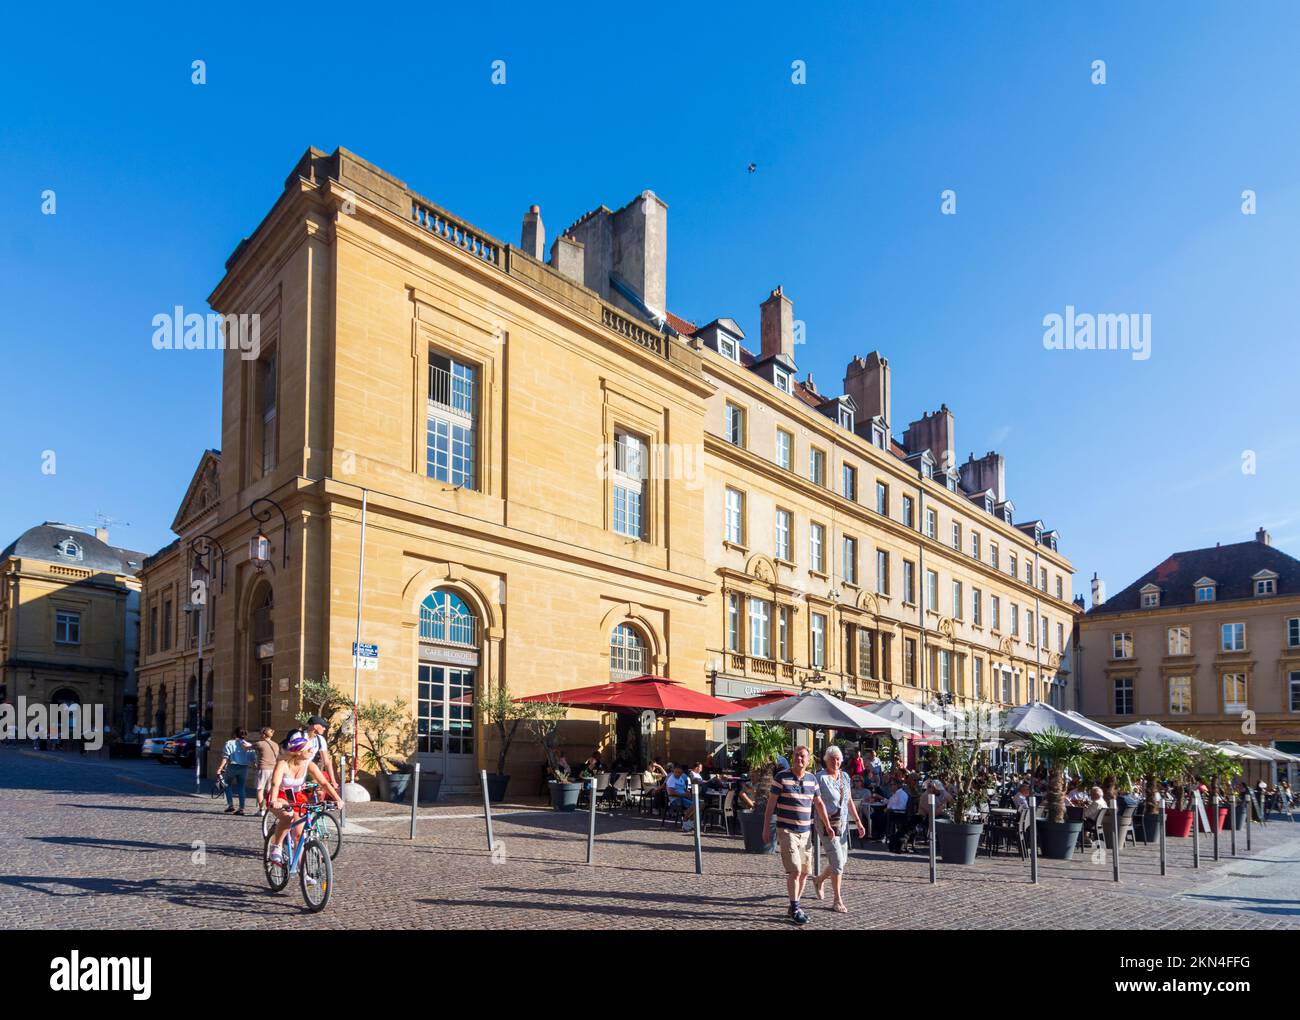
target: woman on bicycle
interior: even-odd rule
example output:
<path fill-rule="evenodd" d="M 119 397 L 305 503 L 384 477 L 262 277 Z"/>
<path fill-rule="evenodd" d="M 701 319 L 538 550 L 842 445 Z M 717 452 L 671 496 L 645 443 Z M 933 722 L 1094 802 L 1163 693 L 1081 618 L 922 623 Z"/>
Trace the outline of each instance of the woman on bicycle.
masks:
<path fill-rule="evenodd" d="M 270 860 L 277 864 L 283 861 L 283 840 L 290 829 L 294 818 L 295 808 L 308 802 L 303 787 L 309 780 L 315 782 L 341 807 L 342 802 L 337 790 L 311 760 L 314 749 L 310 740 L 297 733 L 284 744 L 284 756 L 276 765 L 270 784 L 269 810 L 279 819 L 270 850 Z"/>

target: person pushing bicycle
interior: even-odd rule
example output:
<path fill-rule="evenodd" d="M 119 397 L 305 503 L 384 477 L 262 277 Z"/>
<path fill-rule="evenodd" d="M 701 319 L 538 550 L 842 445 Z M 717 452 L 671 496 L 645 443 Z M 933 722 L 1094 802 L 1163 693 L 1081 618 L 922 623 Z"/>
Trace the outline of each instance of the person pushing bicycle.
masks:
<path fill-rule="evenodd" d="M 303 787 L 310 779 L 341 807 L 342 803 L 338 790 L 312 761 L 315 750 L 312 740 L 300 734 L 294 734 L 284 744 L 284 756 L 276 765 L 271 781 L 269 809 L 278 819 L 270 850 L 270 860 L 275 864 L 283 863 L 283 842 L 292 825 L 296 809 L 307 804 L 308 799 Z"/>

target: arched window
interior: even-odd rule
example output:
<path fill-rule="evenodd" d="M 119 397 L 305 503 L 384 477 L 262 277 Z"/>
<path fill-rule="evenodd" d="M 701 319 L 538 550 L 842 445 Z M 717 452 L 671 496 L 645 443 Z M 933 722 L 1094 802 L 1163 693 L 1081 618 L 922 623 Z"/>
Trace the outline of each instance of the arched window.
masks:
<path fill-rule="evenodd" d="M 465 602 L 452 591 L 439 590 L 433 592 L 422 601 L 420 613 L 420 636 L 422 640 L 468 646 L 477 646 L 477 620 Z"/>
<path fill-rule="evenodd" d="M 82 555 L 82 550 L 78 543 L 69 538 L 60 544 L 60 550 L 64 556 L 73 559 L 80 559 Z"/>
<path fill-rule="evenodd" d="M 625 623 L 615 627 L 611 635 L 610 648 L 610 674 L 612 680 L 620 680 L 642 675 L 646 673 L 646 642 L 638 630 L 630 624 Z"/>

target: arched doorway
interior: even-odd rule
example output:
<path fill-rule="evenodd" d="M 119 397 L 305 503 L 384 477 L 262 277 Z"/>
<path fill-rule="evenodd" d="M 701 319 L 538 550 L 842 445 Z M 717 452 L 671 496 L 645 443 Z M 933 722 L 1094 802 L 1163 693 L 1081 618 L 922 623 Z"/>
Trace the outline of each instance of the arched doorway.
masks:
<path fill-rule="evenodd" d="M 429 594 L 420 606 L 419 651 L 416 710 L 417 749 L 423 769 L 432 769 L 442 774 L 444 785 L 450 788 L 472 786 L 475 772 L 474 696 L 481 658 L 479 621 L 467 603 L 454 591 L 439 589 Z"/>
<path fill-rule="evenodd" d="M 645 634 L 634 624 L 625 622 L 615 626 L 611 632 L 609 647 L 609 679 L 613 682 L 626 680 L 648 673 L 651 660 L 648 641 Z M 630 762 L 638 761 L 643 765 L 649 761 L 649 747 L 642 717 L 636 713 L 620 712 L 614 716 L 614 737 L 616 758 Z"/>

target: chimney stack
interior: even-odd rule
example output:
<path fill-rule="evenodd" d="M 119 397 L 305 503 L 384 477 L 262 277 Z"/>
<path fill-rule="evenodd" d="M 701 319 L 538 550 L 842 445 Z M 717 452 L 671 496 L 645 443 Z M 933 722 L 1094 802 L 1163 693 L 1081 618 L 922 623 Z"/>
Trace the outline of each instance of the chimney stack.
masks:
<path fill-rule="evenodd" d="M 1262 544 L 1271 546 L 1271 535 L 1261 526 L 1257 531 L 1255 537 L 1256 541 Z"/>
<path fill-rule="evenodd" d="M 109 532 L 107 528 L 101 527 L 96 527 L 94 532 L 97 539 L 107 544 L 109 539 Z"/>
<path fill-rule="evenodd" d="M 532 205 L 527 213 L 523 217 L 520 248 L 528 255 L 540 261 L 545 259 L 545 230 L 538 205 Z"/>
<path fill-rule="evenodd" d="M 580 285 L 584 284 L 585 247 L 581 242 L 563 233 L 556 238 L 551 247 L 550 264 L 555 270 L 565 277 Z"/>
<path fill-rule="evenodd" d="M 903 445 L 909 454 L 916 454 L 928 449 L 942 471 L 956 467 L 955 454 L 954 419 L 949 409 L 943 404 L 940 409 L 932 414 L 924 413 L 921 419 L 910 423 L 903 437 Z"/>
<path fill-rule="evenodd" d="M 962 486 L 969 492 L 976 493 L 992 489 L 998 502 L 1005 501 L 1005 458 L 992 450 L 977 461 L 971 452 L 967 462 L 960 467 Z"/>
<path fill-rule="evenodd" d="M 853 399 L 858 409 L 856 429 L 860 435 L 870 437 L 870 420 L 877 416 L 883 419 L 888 433 L 890 422 L 891 388 L 889 362 L 873 350 L 866 358 L 856 357 L 847 365 L 844 380 L 844 392 Z"/>
<path fill-rule="evenodd" d="M 761 357 L 766 358 L 779 354 L 783 354 L 793 359 L 793 302 L 783 294 L 782 286 L 777 286 L 761 305 Z"/>
<path fill-rule="evenodd" d="M 1103 581 L 1099 579 L 1097 573 L 1094 573 L 1091 583 L 1091 588 L 1092 606 L 1095 607 L 1102 605 L 1106 598 L 1105 585 Z"/>
<path fill-rule="evenodd" d="M 667 205 L 651 191 L 646 190 L 621 209 L 613 212 L 603 205 L 585 215 L 564 232 L 583 247 L 583 283 L 604 299 L 640 318 L 646 318 L 646 312 L 611 284 L 611 274 L 616 274 L 627 288 L 633 291 L 652 315 L 662 317 L 666 311 L 666 261 Z"/>

